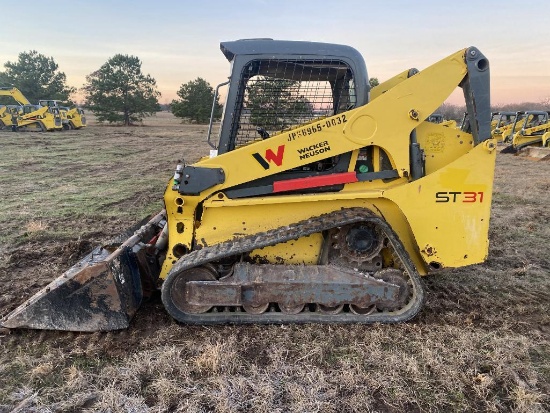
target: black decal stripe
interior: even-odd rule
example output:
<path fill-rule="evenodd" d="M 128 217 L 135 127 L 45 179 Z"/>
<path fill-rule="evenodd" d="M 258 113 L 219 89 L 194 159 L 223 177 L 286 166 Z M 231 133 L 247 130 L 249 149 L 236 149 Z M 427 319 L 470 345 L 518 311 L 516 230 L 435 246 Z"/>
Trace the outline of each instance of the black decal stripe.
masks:
<path fill-rule="evenodd" d="M 265 170 L 269 169 L 269 163 L 258 153 L 251 154 L 260 164 Z"/>

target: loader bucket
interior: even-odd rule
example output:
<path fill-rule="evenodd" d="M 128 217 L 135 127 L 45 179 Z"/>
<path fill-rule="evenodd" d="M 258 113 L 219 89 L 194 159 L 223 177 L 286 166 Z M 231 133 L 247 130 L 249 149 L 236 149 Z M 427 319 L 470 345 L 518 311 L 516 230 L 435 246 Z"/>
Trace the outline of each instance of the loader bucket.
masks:
<path fill-rule="evenodd" d="M 127 328 L 131 319 L 140 305 L 143 297 L 142 282 L 143 273 L 150 274 L 149 268 L 144 268 L 143 255 L 145 251 L 140 241 L 148 241 L 158 229 L 157 224 L 165 218 L 163 210 L 118 247 L 110 246 L 97 247 L 80 261 L 0 321 L 1 326 L 7 328 L 25 328 L 87 332 L 96 331 L 106 331 Z"/>
<path fill-rule="evenodd" d="M 502 149 L 500 153 L 507 154 L 513 154 L 517 153 L 518 150 L 512 145 L 509 145 Z"/>

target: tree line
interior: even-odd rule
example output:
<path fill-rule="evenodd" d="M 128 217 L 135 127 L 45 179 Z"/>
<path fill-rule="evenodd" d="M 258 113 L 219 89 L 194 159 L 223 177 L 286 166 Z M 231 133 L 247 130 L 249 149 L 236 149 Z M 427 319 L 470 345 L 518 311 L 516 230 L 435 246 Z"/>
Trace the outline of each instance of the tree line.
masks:
<path fill-rule="evenodd" d="M 159 103 L 160 93 L 157 88 L 156 81 L 151 75 L 142 73 L 142 62 L 138 57 L 125 54 L 117 54 L 110 58 L 99 68 L 86 76 L 86 82 L 81 89 L 85 97 L 84 107 L 92 111 L 100 122 L 119 123 L 130 125 L 163 109 Z M 61 71 L 53 58 L 31 50 L 31 51 L 19 53 L 17 61 L 4 63 L 4 71 L 0 72 L 0 86 L 17 87 L 30 102 L 37 102 L 42 99 L 63 101 L 68 105 L 74 105 L 70 96 L 77 92 L 76 88 L 67 85 L 65 73 Z M 204 124 L 210 119 L 214 90 L 205 80 L 200 78 L 182 85 L 177 93 L 179 99 L 173 101 L 169 106 L 174 115 Z M 0 96 L 0 105 L 10 105 L 14 103 L 11 97 Z M 214 115 L 220 117 L 222 106 L 216 100 Z"/>
<path fill-rule="evenodd" d="M 162 94 L 157 90 L 156 81 L 151 75 L 142 73 L 142 62 L 138 57 L 125 54 L 117 54 L 110 58 L 99 68 L 86 76 L 86 82 L 81 89 L 85 98 L 84 107 L 92 111 L 100 122 L 119 123 L 130 125 L 166 108 L 166 105 L 160 105 L 158 100 Z M 67 85 L 65 73 L 60 71 L 58 65 L 53 58 L 33 50 L 19 54 L 17 61 L 4 63 L 4 71 L 0 73 L 0 86 L 16 86 L 32 103 L 42 99 L 57 99 L 72 105 L 71 97 L 78 89 Z M 172 101 L 169 108 L 175 116 L 199 123 L 207 123 L 210 118 L 214 96 L 214 89 L 205 79 L 199 78 L 181 85 L 177 93 L 178 98 Z M 270 107 L 270 102 L 261 101 L 260 96 L 274 96 L 279 105 L 291 107 L 300 106 L 302 113 L 308 106 L 309 102 L 296 100 L 289 91 L 294 85 L 288 81 L 270 83 L 272 88 L 277 88 L 277 93 L 264 91 L 260 82 L 248 89 L 251 107 L 257 106 L 251 120 L 254 121 L 256 116 L 263 119 L 262 113 Z M 545 110 L 550 109 L 550 98 L 540 103 L 520 103 L 494 107 L 493 111 L 515 111 L 535 108 Z M 436 111 L 448 119 L 461 120 L 465 107 L 445 103 Z M 221 116 L 222 106 L 216 97 L 213 114 L 216 119 Z M 13 104 L 10 98 L 0 96 L 0 104 Z M 369 83 L 373 88 L 379 84 L 378 78 L 370 78 Z M 283 128 L 286 125 L 269 125 Z"/>

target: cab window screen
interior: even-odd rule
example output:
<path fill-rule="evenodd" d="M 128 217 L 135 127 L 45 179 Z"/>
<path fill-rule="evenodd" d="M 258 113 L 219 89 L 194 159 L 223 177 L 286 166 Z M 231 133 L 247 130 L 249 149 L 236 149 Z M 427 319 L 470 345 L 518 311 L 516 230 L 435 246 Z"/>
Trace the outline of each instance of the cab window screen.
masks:
<path fill-rule="evenodd" d="M 232 135 L 233 147 L 244 145 L 256 140 L 264 139 L 295 127 L 347 110 L 355 104 L 356 99 L 352 73 L 348 65 L 340 60 L 255 60 L 245 66 L 241 75 L 241 85 L 237 99 L 238 104 L 232 122 Z"/>

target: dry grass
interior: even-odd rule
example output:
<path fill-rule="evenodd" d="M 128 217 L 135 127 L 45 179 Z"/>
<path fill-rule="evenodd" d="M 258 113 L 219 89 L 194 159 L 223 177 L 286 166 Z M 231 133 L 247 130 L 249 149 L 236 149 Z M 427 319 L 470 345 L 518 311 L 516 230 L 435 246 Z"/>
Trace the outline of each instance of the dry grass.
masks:
<path fill-rule="evenodd" d="M 48 225 L 42 221 L 31 221 L 27 223 L 25 227 L 27 232 L 30 233 L 44 231 L 48 229 Z"/>
<path fill-rule="evenodd" d="M 168 411 L 203 412 L 450 412 L 477 411 L 500 412 L 545 412 L 550 410 L 550 261 L 547 251 L 550 239 L 549 211 L 550 162 L 535 162 L 518 157 L 498 155 L 489 260 L 485 264 L 451 271 L 425 279 L 427 298 L 426 307 L 414 321 L 401 325 L 347 326 L 312 325 L 203 327 L 178 325 L 166 314 L 158 297 L 143 305 L 127 331 L 86 334 L 18 330 L 0 337 L 0 412 L 164 412 Z M 0 191 L 9 195 L 0 206 L 0 286 L 0 315 L 4 315 L 69 266 L 93 246 L 160 208 L 163 189 L 177 161 L 184 153 L 190 162 L 207 153 L 205 126 L 181 125 L 168 114 L 147 120 L 143 127 L 126 128 L 101 126 L 59 134 L 0 134 L 4 144 L 0 159 Z M 23 174 L 37 179 L 16 179 Z"/>

